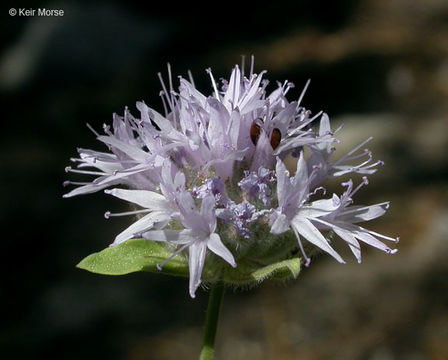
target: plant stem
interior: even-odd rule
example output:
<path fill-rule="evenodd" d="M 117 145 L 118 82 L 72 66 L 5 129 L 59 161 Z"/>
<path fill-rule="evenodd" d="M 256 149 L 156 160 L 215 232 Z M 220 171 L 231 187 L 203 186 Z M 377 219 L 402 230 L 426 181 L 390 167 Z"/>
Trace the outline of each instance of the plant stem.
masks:
<path fill-rule="evenodd" d="M 205 327 L 205 331 L 202 349 L 200 355 L 200 360 L 213 360 L 214 356 L 214 346 L 218 323 L 220 309 L 224 293 L 224 285 L 222 281 L 218 281 L 212 285 L 207 309 Z"/>

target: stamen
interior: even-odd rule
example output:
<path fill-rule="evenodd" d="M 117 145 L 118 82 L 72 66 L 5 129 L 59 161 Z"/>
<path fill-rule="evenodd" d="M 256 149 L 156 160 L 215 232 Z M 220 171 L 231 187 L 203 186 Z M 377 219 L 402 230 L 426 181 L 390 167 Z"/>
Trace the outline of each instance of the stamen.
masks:
<path fill-rule="evenodd" d="M 100 175 L 98 176 L 108 175 L 103 172 L 98 172 L 82 170 L 74 169 L 69 166 L 68 165 L 65 169 L 65 172 L 70 172 L 83 174 L 94 175 Z"/>
<path fill-rule="evenodd" d="M 301 124 L 298 126 L 292 131 L 288 133 L 288 137 L 292 136 L 299 132 L 299 131 L 303 131 L 302 129 L 308 125 L 321 115 L 324 112 L 322 111 L 321 111 L 311 118 L 309 118 Z M 306 131 L 311 133 L 312 131 L 312 129 L 307 129 Z"/>
<path fill-rule="evenodd" d="M 254 55 L 251 55 L 251 61 L 250 70 L 249 79 L 252 80 L 252 78 L 254 70 Z"/>
<path fill-rule="evenodd" d="M 380 160 L 378 160 L 378 161 L 374 163 L 367 166 L 363 167 L 363 169 L 367 169 L 377 166 L 377 165 L 382 166 L 384 165 L 384 162 Z"/>
<path fill-rule="evenodd" d="M 81 186 L 91 184 L 88 182 L 80 182 L 68 181 L 64 181 L 63 184 L 64 188 L 65 187 L 69 185 L 77 185 Z"/>
<path fill-rule="evenodd" d="M 162 88 L 164 92 L 164 94 L 169 105 L 171 109 L 171 111 L 174 111 L 173 104 L 172 104 L 169 96 L 167 95 L 169 94 L 166 88 L 165 84 L 163 80 L 162 74 L 159 72 L 158 74 L 159 80 L 161 84 Z"/>
<path fill-rule="evenodd" d="M 194 88 L 196 88 L 194 80 L 192 74 L 190 70 L 188 70 L 188 74 L 189 80 L 193 87 Z"/>
<path fill-rule="evenodd" d="M 104 215 L 105 218 L 108 219 L 111 217 L 125 216 L 129 215 L 133 215 L 143 213 L 147 213 L 151 211 L 152 210 L 147 209 L 143 209 L 141 210 L 132 211 L 128 212 L 116 213 L 111 213 L 110 211 L 106 211 Z"/>
<path fill-rule="evenodd" d="M 104 123 L 103 126 L 103 130 L 107 135 L 112 136 L 113 136 L 112 132 L 110 130 L 110 126 Z"/>
<path fill-rule="evenodd" d="M 172 78 L 171 67 L 170 63 L 167 63 L 168 75 L 169 86 L 170 92 L 170 98 L 172 107 L 173 117 L 174 127 L 177 128 L 177 120 L 176 111 L 174 111 L 175 106 L 176 102 L 175 93 L 173 87 Z"/>
<path fill-rule="evenodd" d="M 311 258 L 308 257 L 305 251 L 301 241 L 300 238 L 300 236 L 294 226 L 293 225 L 293 230 L 296 236 L 298 241 L 299 247 L 305 260 L 306 260 L 305 267 L 309 267 L 309 266 L 311 262 Z"/>
<path fill-rule="evenodd" d="M 169 113 L 168 110 L 166 102 L 164 96 L 164 92 L 162 91 L 164 90 L 160 91 L 159 96 L 161 97 L 164 109 L 165 115 L 165 117 L 167 117 Z"/>
<path fill-rule="evenodd" d="M 385 251 L 386 253 L 391 254 L 396 254 L 398 251 L 398 249 L 393 249 L 387 248 Z"/>
<path fill-rule="evenodd" d="M 94 133 L 96 137 L 99 137 L 100 136 L 93 128 L 89 123 L 86 123 L 86 126 Z"/>
<path fill-rule="evenodd" d="M 318 187 L 313 191 L 311 195 L 316 195 L 318 191 L 322 191 L 322 195 L 326 195 L 326 188 L 325 188 L 321 186 L 319 187 Z"/>
<path fill-rule="evenodd" d="M 232 111 L 234 108 L 234 104 L 239 100 L 236 98 L 236 94 L 237 82 L 241 79 L 237 79 L 237 78 L 235 75 L 233 87 L 232 102 Z M 238 69 L 238 66 L 235 66 L 236 69 Z"/>
<path fill-rule="evenodd" d="M 285 90 L 283 94 L 285 97 L 286 95 L 289 91 L 291 89 L 295 87 L 295 84 L 291 82 L 288 82 Z"/>
<path fill-rule="evenodd" d="M 189 246 L 191 245 L 191 243 L 187 243 L 182 246 L 177 250 L 167 259 L 161 264 L 157 264 L 156 267 L 160 272 L 164 266 L 176 256 L 179 254 Z"/>
<path fill-rule="evenodd" d="M 363 150 L 365 151 L 357 155 L 349 156 L 344 156 L 343 161 L 341 162 L 346 162 L 358 159 L 359 158 L 363 158 L 361 157 L 367 156 L 370 158 L 372 158 L 372 153 L 370 150 L 366 149 Z M 334 164 L 336 164 L 335 162 Z"/>
<path fill-rule="evenodd" d="M 358 165 L 352 167 L 351 170 L 351 171 L 358 172 L 358 171 L 371 168 L 372 166 L 376 166 L 378 164 L 372 164 L 368 166 L 365 165 L 369 164 L 372 160 L 372 157 L 369 157 L 369 159 L 365 161 Z"/>
<path fill-rule="evenodd" d="M 308 79 L 304 87 L 298 100 L 297 106 L 300 106 L 301 102 L 302 101 L 305 94 L 309 85 L 311 80 L 309 79 Z"/>
<path fill-rule="evenodd" d="M 373 231 L 368 230 L 368 232 L 372 235 L 382 238 L 386 240 L 393 241 L 391 242 L 397 243 L 401 240 L 400 239 L 399 237 L 395 238 L 390 237 L 377 233 Z"/>
<path fill-rule="evenodd" d="M 344 128 L 344 127 L 345 126 L 343 122 L 341 125 L 340 124 L 336 130 L 334 130 L 334 134 L 335 134 Z"/>
<path fill-rule="evenodd" d="M 374 137 L 369 137 L 364 141 L 349 152 L 339 160 L 333 164 L 336 165 L 342 163 L 340 162 L 345 162 L 346 157 L 347 158 L 357 151 L 367 143 L 371 141 L 373 138 Z"/>
<path fill-rule="evenodd" d="M 262 98 L 260 99 L 265 100 L 266 100 L 266 94 L 267 96 L 265 89 L 266 91 L 266 88 L 269 84 L 269 80 L 265 79 L 263 79 L 261 83 L 261 85 L 262 85 L 260 90 L 259 90 L 262 94 Z"/>
<path fill-rule="evenodd" d="M 350 185 L 347 192 L 347 199 L 352 199 L 355 194 L 365 185 L 368 185 L 369 183 L 367 177 L 363 176 L 365 177 L 362 178 L 363 180 L 354 190 L 350 192 Z"/>
<path fill-rule="evenodd" d="M 206 69 L 206 71 L 209 75 L 211 79 L 212 84 L 215 94 L 216 99 L 220 100 L 220 98 L 216 83 L 214 78 L 212 74 L 211 68 Z"/>

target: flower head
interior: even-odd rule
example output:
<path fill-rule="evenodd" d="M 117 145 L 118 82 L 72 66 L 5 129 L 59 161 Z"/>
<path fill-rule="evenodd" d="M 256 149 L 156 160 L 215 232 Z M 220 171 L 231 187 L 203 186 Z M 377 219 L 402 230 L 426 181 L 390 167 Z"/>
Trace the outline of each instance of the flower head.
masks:
<path fill-rule="evenodd" d="M 381 240 L 397 240 L 360 227 L 358 223 L 382 216 L 388 208 L 388 203 L 365 206 L 353 205 L 355 193 L 367 182 L 367 178 L 355 189 L 350 178 L 341 184 L 347 188 L 342 195 L 318 198 L 324 182 L 330 178 L 373 174 L 382 161 L 373 162 L 370 150 L 360 150 L 370 138 L 338 160 L 331 159 L 338 140 L 334 136 L 340 129 L 332 131 L 328 115 L 321 112 L 314 115 L 301 105 L 308 83 L 297 100 L 289 102 L 286 95 L 294 85 L 286 80 L 269 93 L 265 72 L 254 73 L 253 59 L 247 76 L 244 67 L 235 66 L 229 78 L 218 85 L 211 71 L 207 70 L 214 91 L 208 96 L 197 90 L 192 79 L 179 78 L 179 87 L 175 90 L 169 65 L 168 84 L 164 82 L 161 73 L 163 115 L 141 102 L 137 102 L 139 117 L 133 117 L 127 107 L 122 117 L 114 114 L 112 127 L 104 125 L 104 136 L 91 129 L 99 140 L 107 147 L 104 151 L 78 149 L 79 157 L 72 160 L 78 167 L 67 167 L 66 171 L 95 176 L 91 182 L 65 182 L 77 186 L 63 197 L 69 197 L 103 190 L 108 194 L 131 203 L 132 211 L 117 213 L 106 212 L 105 217 L 136 215 L 137 220 L 117 236 L 111 245 L 115 246 L 135 237 L 163 243 L 173 254 L 159 265 L 159 270 L 173 258 L 184 251 L 188 253 L 190 295 L 194 297 L 202 278 L 204 266 L 216 267 L 223 275 L 227 266 L 235 267 L 246 262 L 263 264 L 267 261 L 281 261 L 291 258 L 299 250 L 307 265 L 311 261 L 305 249 L 311 244 L 334 257 L 340 263 L 345 262 L 331 245 L 328 233 L 333 232 L 348 244 L 357 259 L 361 262 L 360 241 L 390 253 L 395 253 Z M 288 155 L 298 158 L 296 172 L 291 175 L 283 161 Z M 294 245 L 279 249 L 285 236 L 295 238 Z"/>

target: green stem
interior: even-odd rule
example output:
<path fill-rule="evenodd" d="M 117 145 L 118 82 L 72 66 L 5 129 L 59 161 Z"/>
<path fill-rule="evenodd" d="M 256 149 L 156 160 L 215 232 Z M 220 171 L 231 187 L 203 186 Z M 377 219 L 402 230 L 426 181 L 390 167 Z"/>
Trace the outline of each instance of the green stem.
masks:
<path fill-rule="evenodd" d="M 224 285 L 222 281 L 218 281 L 212 285 L 208 303 L 205 326 L 205 331 L 202 349 L 200 355 L 200 360 L 213 360 L 214 356 L 214 346 L 218 323 L 220 309 L 224 293 Z"/>

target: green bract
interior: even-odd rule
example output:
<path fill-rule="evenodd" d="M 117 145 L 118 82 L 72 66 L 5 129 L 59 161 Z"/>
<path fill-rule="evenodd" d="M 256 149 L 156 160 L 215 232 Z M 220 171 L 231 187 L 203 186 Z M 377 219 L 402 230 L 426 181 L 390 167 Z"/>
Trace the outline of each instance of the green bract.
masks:
<path fill-rule="evenodd" d="M 162 263 L 172 255 L 172 251 L 167 248 L 165 244 L 153 242 L 143 239 L 131 239 L 117 246 L 107 248 L 97 253 L 93 253 L 82 260 L 77 266 L 82 269 L 95 273 L 106 275 L 123 275 L 135 272 L 152 272 L 184 277 L 189 277 L 188 259 L 181 254 L 175 257 L 164 265 L 162 269 L 158 270 L 157 265 Z M 294 257 L 267 264 L 248 259 L 238 261 L 238 268 L 233 268 L 217 258 L 209 257 L 206 262 L 202 274 L 202 280 L 206 282 L 213 282 L 221 279 L 226 283 L 237 285 L 254 285 L 268 279 L 282 279 L 295 278 L 299 275 L 301 262 L 300 258 Z"/>

